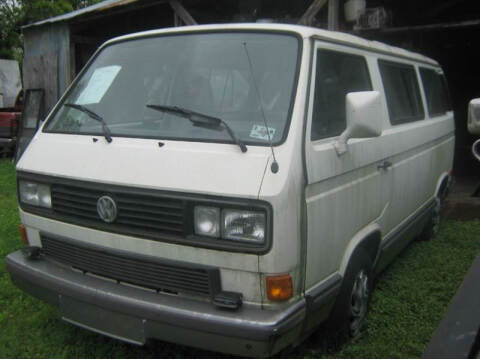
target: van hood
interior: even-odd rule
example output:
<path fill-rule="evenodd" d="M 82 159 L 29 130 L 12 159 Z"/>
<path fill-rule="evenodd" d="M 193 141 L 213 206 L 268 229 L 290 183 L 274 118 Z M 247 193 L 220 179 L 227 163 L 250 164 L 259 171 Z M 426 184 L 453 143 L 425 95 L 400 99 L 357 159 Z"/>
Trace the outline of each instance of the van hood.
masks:
<path fill-rule="evenodd" d="M 228 144 L 173 141 L 161 141 L 148 139 L 114 138 L 112 143 L 108 144 L 102 136 L 73 135 L 38 133 L 34 138 L 18 163 L 17 170 L 72 179 L 145 188 L 183 192 L 251 198 L 257 198 L 269 157 L 268 147 L 249 146 L 247 153 L 242 153 L 238 145 Z"/>

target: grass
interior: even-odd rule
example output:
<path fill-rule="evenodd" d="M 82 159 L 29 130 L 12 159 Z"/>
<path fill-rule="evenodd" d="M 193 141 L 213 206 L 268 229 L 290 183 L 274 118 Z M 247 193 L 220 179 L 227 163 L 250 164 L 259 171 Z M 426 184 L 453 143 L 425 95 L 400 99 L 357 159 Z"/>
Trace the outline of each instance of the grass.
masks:
<path fill-rule="evenodd" d="M 327 359 L 344 358 L 420 358 L 424 350 L 475 257 L 480 251 L 480 220 L 467 222 L 456 222 L 450 221 L 443 223 L 440 234 L 434 241 L 412 243 L 380 277 L 373 296 L 366 329 L 360 337 L 344 346 L 340 351 L 326 354 L 318 349 L 313 336 L 291 354 L 291 358 L 323 358 Z M 58 310 L 25 294 L 12 285 L 5 270 L 4 257 L 21 246 L 17 231 L 19 221 L 17 208 L 14 167 L 8 160 L 0 159 L 0 358 L 184 358 L 227 358 L 227 356 L 166 343 L 158 343 L 153 347 L 136 347 L 77 328 L 60 320 Z"/>

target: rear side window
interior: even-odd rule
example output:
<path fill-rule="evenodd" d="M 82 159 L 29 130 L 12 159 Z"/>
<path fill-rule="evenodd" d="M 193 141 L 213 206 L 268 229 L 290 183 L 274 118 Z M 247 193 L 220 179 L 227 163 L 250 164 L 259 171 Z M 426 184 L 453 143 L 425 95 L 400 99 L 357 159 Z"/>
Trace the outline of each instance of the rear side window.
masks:
<path fill-rule="evenodd" d="M 444 76 L 438 73 L 434 70 L 425 68 L 421 68 L 420 71 L 422 81 L 425 93 L 428 111 L 430 116 L 439 116 L 444 114 L 451 109 L 447 85 Z"/>
<path fill-rule="evenodd" d="M 386 97 L 388 109 L 390 117 L 390 121 L 392 125 L 397 125 L 414 121 L 419 120 L 424 118 L 424 111 L 422 103 L 417 79 L 414 67 L 410 65 L 401 64 L 387 61 L 379 61 L 379 65 Z"/>
<path fill-rule="evenodd" d="M 346 129 L 346 121 L 345 100 L 346 94 L 350 92 L 367 91 L 372 89 L 370 78 L 365 58 L 361 56 L 348 54 L 329 50 L 318 50 L 317 55 L 316 74 L 311 136 L 311 140 L 317 140 L 340 135 Z"/>

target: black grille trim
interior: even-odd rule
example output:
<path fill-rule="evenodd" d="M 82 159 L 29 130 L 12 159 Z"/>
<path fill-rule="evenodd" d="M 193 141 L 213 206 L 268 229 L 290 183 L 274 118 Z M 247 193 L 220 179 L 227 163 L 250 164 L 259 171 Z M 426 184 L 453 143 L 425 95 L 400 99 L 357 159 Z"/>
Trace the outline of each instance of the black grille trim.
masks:
<path fill-rule="evenodd" d="M 185 236 L 185 210 L 186 204 L 184 200 L 141 194 L 128 194 L 121 191 L 110 190 L 107 194 L 114 198 L 118 209 L 118 216 L 114 223 L 110 223 L 110 229 L 119 232 L 132 233 L 145 231 L 155 233 L 159 236 Z M 58 184 L 52 184 L 51 189 L 53 212 L 61 215 L 72 216 L 80 216 L 97 224 L 104 224 L 97 213 L 96 206 L 98 198 L 106 194 L 103 190 L 72 185 Z"/>
<path fill-rule="evenodd" d="M 212 297 L 221 291 L 220 274 L 218 268 L 199 265 L 195 265 L 141 255 L 80 242 L 75 240 L 42 234 L 41 239 L 43 250 L 45 257 L 78 270 L 122 282 L 158 291 L 165 291 L 183 294 L 193 294 L 206 297 Z"/>

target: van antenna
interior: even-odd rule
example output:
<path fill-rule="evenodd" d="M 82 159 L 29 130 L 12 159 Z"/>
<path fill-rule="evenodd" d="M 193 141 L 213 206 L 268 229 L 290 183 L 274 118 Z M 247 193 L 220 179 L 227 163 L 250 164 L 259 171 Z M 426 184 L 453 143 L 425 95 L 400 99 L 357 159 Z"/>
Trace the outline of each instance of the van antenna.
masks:
<path fill-rule="evenodd" d="M 272 173 L 277 173 L 279 170 L 279 166 L 275 156 L 272 139 L 267 122 L 262 102 L 262 100 L 254 75 L 252 62 L 248 52 L 247 43 L 243 42 L 244 49 L 248 60 L 250 72 L 252 77 L 252 79 L 257 97 L 259 99 L 260 107 L 266 131 L 269 141 L 270 147 L 272 154 L 273 158 L 273 162 L 271 168 Z"/>

